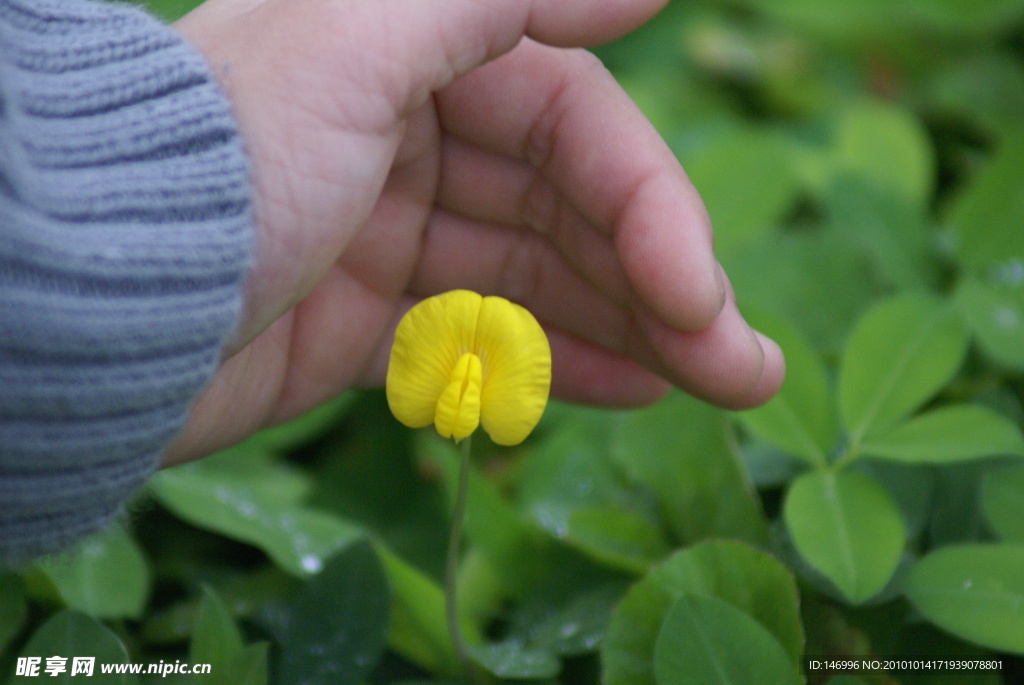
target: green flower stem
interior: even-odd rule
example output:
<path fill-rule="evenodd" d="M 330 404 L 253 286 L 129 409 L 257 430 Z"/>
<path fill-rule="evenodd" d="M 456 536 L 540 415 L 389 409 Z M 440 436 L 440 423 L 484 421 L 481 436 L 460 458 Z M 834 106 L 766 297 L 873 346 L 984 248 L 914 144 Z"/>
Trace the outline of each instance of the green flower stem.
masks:
<path fill-rule="evenodd" d="M 458 611 L 456 583 L 459 563 L 459 553 L 468 495 L 469 475 L 471 463 L 471 434 L 461 441 L 460 459 L 457 485 L 452 513 L 452 521 L 446 561 L 445 578 L 445 605 L 448 630 L 452 645 L 467 677 L 478 683 L 484 683 L 466 648 L 463 638 Z"/>

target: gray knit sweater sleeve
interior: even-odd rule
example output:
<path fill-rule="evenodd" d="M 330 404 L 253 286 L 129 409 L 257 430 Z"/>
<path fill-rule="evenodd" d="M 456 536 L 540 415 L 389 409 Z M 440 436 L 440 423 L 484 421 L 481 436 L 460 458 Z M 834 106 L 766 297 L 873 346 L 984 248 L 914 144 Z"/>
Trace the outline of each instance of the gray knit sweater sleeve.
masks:
<path fill-rule="evenodd" d="M 160 453 L 182 426 L 190 404 L 215 371 L 223 343 L 238 321 L 243 277 L 251 245 L 250 194 L 245 157 L 226 100 L 216 87 L 203 60 L 176 34 L 136 8 L 76 0 L 0 0 L 0 562 L 18 561 L 59 548 L 106 525 L 157 466 Z"/>

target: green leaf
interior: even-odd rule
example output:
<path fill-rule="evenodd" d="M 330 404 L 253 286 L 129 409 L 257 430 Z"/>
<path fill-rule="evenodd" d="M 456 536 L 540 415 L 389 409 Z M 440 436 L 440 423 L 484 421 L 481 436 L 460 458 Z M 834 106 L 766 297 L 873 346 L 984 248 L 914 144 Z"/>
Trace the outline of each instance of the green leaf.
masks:
<path fill-rule="evenodd" d="M 915 608 L 928 619 L 945 630 L 967 640 L 996 650 L 1024 654 L 1024 546 L 1005 544 L 967 544 L 939 549 L 920 559 L 911 570 L 904 586 L 905 594 Z"/>
<path fill-rule="evenodd" d="M 966 404 L 946 406 L 923 414 L 865 439 L 861 445 L 863 452 L 872 456 L 908 463 L 922 463 L 940 464 L 998 455 L 1013 455 L 1024 456 L 1024 438 L 1015 424 L 1005 417 L 983 406 Z"/>
<path fill-rule="evenodd" d="M 370 544 L 364 541 L 349 546 L 325 565 L 322 571 L 311 579 L 292 604 L 286 633 L 282 641 L 278 677 L 279 682 L 333 685 L 359 685 L 375 666 L 383 652 L 389 623 L 390 591 L 382 565 Z"/>
<path fill-rule="evenodd" d="M 801 681 L 781 645 L 761 624 L 731 604 L 712 596 L 686 594 L 676 600 L 668 611 L 657 638 L 654 653 L 654 667 L 657 685 L 747 685 L 755 682 L 761 685 L 795 685 Z"/>
<path fill-rule="evenodd" d="M 552 562 L 551 553 L 554 542 L 550 536 L 502 496 L 492 484 L 473 468 L 470 473 L 464 526 L 467 538 L 490 562 L 506 589 L 517 595 L 526 594 L 539 578 L 543 576 Z M 458 449 L 452 441 L 439 438 L 436 434 L 420 433 L 417 445 L 419 453 L 440 467 L 451 499 L 454 499 L 459 465 Z"/>
<path fill-rule="evenodd" d="M 655 685 L 654 659 L 656 642 L 668 609 L 682 596 L 692 594 L 712 596 L 727 602 L 759 623 L 781 645 L 795 672 L 802 652 L 803 637 L 794 578 L 782 564 L 768 555 L 739 542 L 721 540 L 700 543 L 678 553 L 652 569 L 643 579 L 636 583 L 614 611 L 601 651 L 605 685 Z"/>
<path fill-rule="evenodd" d="M 1024 195 L 1020 191 L 1020 180 L 1024 174 L 1024 135 L 1018 131 L 1008 136 L 983 169 L 956 198 L 950 207 L 946 223 L 955 235 L 957 257 L 964 268 L 969 269 L 1011 259 L 1024 260 L 1024 233 L 1020 230 L 1024 222 Z"/>
<path fill-rule="evenodd" d="M 852 333 L 841 363 L 839 382 L 840 409 L 853 446 L 861 440 L 890 426 L 917 408 L 940 389 L 960 367 L 968 343 L 966 331 L 956 312 L 943 301 L 921 294 L 908 294 L 895 297 L 878 304 L 862 317 Z"/>
<path fill-rule="evenodd" d="M 669 548 L 659 530 L 646 520 L 630 512 L 610 507 L 590 507 L 575 510 L 569 520 L 566 542 L 594 559 L 611 567 L 635 573 L 643 573 L 653 564 L 668 555 Z"/>
<path fill-rule="evenodd" d="M 4 651 L 7 645 L 21 630 L 27 617 L 28 604 L 26 600 L 24 584 L 20 577 L 12 573 L 0 572 L 0 654 Z"/>
<path fill-rule="evenodd" d="M 500 678 L 519 679 L 541 679 L 555 677 L 561 669 L 561 662 L 553 653 L 540 648 L 528 648 L 514 642 L 503 642 L 478 645 L 473 645 L 468 648 L 473 660 L 492 674 Z"/>
<path fill-rule="evenodd" d="M 982 487 L 982 503 L 983 511 L 991 529 L 1004 541 L 1024 544 L 1024 466 L 1012 465 L 990 470 L 985 474 Z"/>
<path fill-rule="evenodd" d="M 283 570 L 298 576 L 307 576 L 321 570 L 325 560 L 363 535 L 361 528 L 336 516 L 297 505 L 266 492 L 271 486 L 267 479 L 278 470 L 272 466 L 262 472 L 255 467 L 250 477 L 228 477 L 202 462 L 196 462 L 165 470 L 154 477 L 151 483 L 153 491 L 162 504 L 180 518 L 196 526 L 260 548 Z"/>
<path fill-rule="evenodd" d="M 1019 371 L 1024 369 L 1024 270 L 1020 262 L 1009 262 L 995 272 L 994 278 L 967 278 L 962 280 L 955 293 L 955 303 L 976 338 L 979 347 L 984 354 L 998 364 Z"/>
<path fill-rule="evenodd" d="M 242 651 L 230 665 L 228 671 L 234 685 L 268 685 L 268 667 L 270 642 L 258 642 L 245 647 Z M 218 672 L 211 669 L 211 673 Z"/>
<path fill-rule="evenodd" d="M 391 649 L 425 670 L 450 674 L 458 673 L 461 665 L 453 650 L 447 630 L 444 592 L 436 582 L 378 543 L 376 550 L 387 577 L 392 596 L 390 629 L 388 635 L 388 644 Z M 474 623 L 464 621 L 462 625 L 465 640 L 469 645 L 483 641 Z"/>
<path fill-rule="evenodd" d="M 726 253 L 769 233 L 777 226 L 796 201 L 800 188 L 789 146 L 777 133 L 749 128 L 735 127 L 718 134 L 699 149 L 683 156 L 682 160 L 690 178 L 701 195 L 715 230 L 715 247 L 717 253 Z"/>
<path fill-rule="evenodd" d="M 229 674 L 231 664 L 242 655 L 243 649 L 242 637 L 232 615 L 218 595 L 210 587 L 204 587 L 202 600 L 196 616 L 192 638 L 190 643 L 189 660 L 193 663 L 207 663 L 211 665 L 211 674 Z M 220 676 L 228 680 L 226 675 Z"/>
<path fill-rule="evenodd" d="M 764 406 L 738 414 L 744 424 L 758 437 L 814 465 L 823 465 L 837 442 L 838 425 L 833 397 L 827 381 L 824 366 L 818 354 L 798 330 L 783 319 L 758 312 L 743 312 L 753 327 L 772 338 L 783 350 L 786 361 L 786 376 L 778 394 Z"/>
<path fill-rule="evenodd" d="M 77 611 L 65 610 L 53 615 L 33 634 L 19 654 L 23 657 L 42 657 L 39 671 L 45 682 L 72 685 L 81 681 L 85 677 L 81 673 L 71 676 L 74 657 L 91 657 L 95 659 L 93 673 L 86 681 L 93 685 L 129 685 L 136 682 L 135 676 L 128 674 L 101 674 L 100 664 L 126 664 L 130 661 L 124 646 L 118 637 L 99 621 Z M 45 673 L 46 659 L 52 656 L 63 657 L 67 659 L 63 666 L 65 670 L 54 677 Z M 8 681 L 8 685 L 16 685 L 20 683 L 39 683 L 40 677 L 24 677 L 14 676 Z"/>
<path fill-rule="evenodd" d="M 609 445 L 612 457 L 638 483 L 650 489 L 656 496 L 667 526 L 679 541 L 692 542 L 711 537 L 731 537 L 759 544 L 766 539 L 766 526 L 756 494 L 746 478 L 730 432 L 727 414 L 674 391 L 649 409 L 611 414 Z"/>
<path fill-rule="evenodd" d="M 123 527 L 116 525 L 82 540 L 74 549 L 39 560 L 36 567 L 51 581 L 68 608 L 76 609 L 98 618 L 138 617 L 142 612 L 150 594 L 150 579 L 146 558 L 134 540 Z"/>
<path fill-rule="evenodd" d="M 723 255 L 723 265 L 733 284 L 738 301 L 743 303 L 744 311 L 752 309 L 774 313 L 800 325 L 801 329 L 818 349 L 828 356 L 838 356 L 846 335 L 858 317 L 877 297 L 877 293 L 885 284 L 880 278 L 875 264 L 868 258 L 856 237 L 837 231 L 797 230 L 784 232 L 771 240 L 764 240 L 731 257 Z"/>
<path fill-rule="evenodd" d="M 614 608 L 625 592 L 625 586 L 618 581 L 598 585 L 570 595 L 565 601 L 552 600 L 539 596 L 533 603 L 518 607 L 512 618 L 508 638 L 564 656 L 577 656 L 591 652 L 601 643 Z"/>
<path fill-rule="evenodd" d="M 808 563 L 834 583 L 849 602 L 861 603 L 882 589 L 895 571 L 905 544 L 905 528 L 900 512 L 890 496 L 878 482 L 867 476 L 851 471 L 806 473 L 793 483 L 784 502 L 783 516 L 795 546 Z"/>
<path fill-rule="evenodd" d="M 921 203 L 899 194 L 898 187 L 879 185 L 876 180 L 847 172 L 832 179 L 823 199 L 827 228 L 832 232 L 841 233 L 870 259 L 876 271 L 898 290 L 922 289 L 932 287 L 937 279 L 936 261 L 932 258 L 933 238 L 928 229 L 925 207 Z"/>
<path fill-rule="evenodd" d="M 936 171 L 934 155 L 928 134 L 923 125 L 906 109 L 875 101 L 862 100 L 844 108 L 838 127 L 835 145 L 835 166 L 840 173 L 854 175 L 869 181 L 877 187 L 893 193 L 909 201 L 911 205 L 922 208 L 926 206 L 932 194 Z"/>

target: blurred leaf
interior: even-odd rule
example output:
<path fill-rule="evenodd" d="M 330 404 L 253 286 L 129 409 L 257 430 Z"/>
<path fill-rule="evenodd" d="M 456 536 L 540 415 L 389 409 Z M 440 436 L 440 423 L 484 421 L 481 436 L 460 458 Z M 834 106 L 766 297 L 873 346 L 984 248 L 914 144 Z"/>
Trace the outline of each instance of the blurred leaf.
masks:
<path fill-rule="evenodd" d="M 622 412 L 611 415 L 610 451 L 613 457 L 633 479 L 655 493 L 668 526 L 680 541 L 692 542 L 711 537 L 729 537 L 759 543 L 766 538 L 766 528 L 755 493 L 745 478 L 734 444 L 729 434 L 728 415 L 675 391 L 650 408 L 631 412 Z"/>
<path fill-rule="evenodd" d="M 659 632 L 654 651 L 654 667 L 657 685 L 747 685 L 755 682 L 761 685 L 793 685 L 801 682 L 794 666 L 777 640 L 758 622 L 728 602 L 708 595 L 683 594 L 669 609 Z"/>
<path fill-rule="evenodd" d="M 883 190 L 905 200 L 914 208 L 925 208 L 932 195 L 936 172 L 934 155 L 928 135 L 921 123 L 907 110 L 878 101 L 861 100 L 844 108 L 837 127 L 834 163 L 839 173 L 859 178 L 876 190 Z"/>
<path fill-rule="evenodd" d="M 474 661 L 492 674 L 500 678 L 533 680 L 554 677 L 561 669 L 561 664 L 558 658 L 549 651 L 538 648 L 526 648 L 516 642 L 504 642 L 473 645 L 468 648 Z"/>
<path fill-rule="evenodd" d="M 444 592 L 438 584 L 386 548 L 378 544 L 376 548 L 381 563 L 385 571 L 391 591 L 390 626 L 387 638 L 389 647 L 396 652 L 425 670 L 450 674 L 459 672 L 460 666 L 451 644 L 447 630 Z M 471 645 L 482 640 L 474 623 L 462 622 L 465 641 Z"/>
<path fill-rule="evenodd" d="M 767 234 L 775 228 L 795 203 L 800 188 L 788 145 L 778 134 L 751 128 L 728 128 L 701 148 L 681 157 L 687 174 L 701 195 L 715 230 L 715 252 L 726 253 Z"/>
<path fill-rule="evenodd" d="M 268 669 L 270 642 L 258 642 L 245 647 L 228 668 L 235 685 L 267 685 L 269 676 Z M 218 672 L 211 669 L 211 673 Z"/>
<path fill-rule="evenodd" d="M 764 553 L 735 541 L 708 541 L 680 552 L 652 569 L 643 579 L 636 583 L 614 611 L 601 651 L 604 685 L 654 685 L 656 681 L 654 669 L 655 645 L 667 612 L 675 601 L 685 595 L 708 595 L 727 602 L 759 623 L 782 647 L 794 670 L 798 667 L 803 643 L 796 588 L 792 575 L 781 563 Z"/>
<path fill-rule="evenodd" d="M 563 602 L 540 601 L 525 604 L 513 616 L 508 638 L 564 656 L 577 656 L 594 651 L 599 645 L 606 631 L 612 611 L 625 592 L 625 587 L 620 581 L 601 584 L 571 595 Z"/>
<path fill-rule="evenodd" d="M 508 591 L 522 595 L 529 591 L 552 563 L 551 552 L 554 542 L 543 530 L 515 508 L 497 491 L 493 485 L 474 469 L 470 474 L 464 527 L 468 540 L 487 557 Z M 459 464 L 458 449 L 451 440 L 442 440 L 437 434 L 419 433 L 417 445 L 421 454 L 439 466 L 444 476 L 450 498 L 454 499 Z"/>
<path fill-rule="evenodd" d="M 253 469 L 249 476 L 229 477 L 202 462 L 193 462 L 160 472 L 151 481 L 151 487 L 158 500 L 177 516 L 192 524 L 261 549 L 282 569 L 297 576 L 305 576 L 320 571 L 326 559 L 364 534 L 362 529 L 336 516 L 298 506 L 268 493 L 277 469 L 271 465 Z"/>
<path fill-rule="evenodd" d="M 850 435 L 850 443 L 855 447 L 861 440 L 890 426 L 918 407 L 938 391 L 960 367 L 967 345 L 966 331 L 956 312 L 943 301 L 921 294 L 905 294 L 888 299 L 870 309 L 860 320 L 850 337 L 840 368 L 839 391 L 841 413 Z"/>
<path fill-rule="evenodd" d="M 167 22 L 175 21 L 180 18 L 185 14 L 201 4 L 202 0 L 136 0 L 136 3 L 144 5 L 152 12 L 162 19 Z"/>
<path fill-rule="evenodd" d="M 955 462 L 934 470 L 936 486 L 931 519 L 928 532 L 929 543 L 934 548 L 953 543 L 976 540 L 982 536 L 985 528 L 981 504 L 981 482 L 990 465 L 979 462 Z"/>
<path fill-rule="evenodd" d="M 669 554 L 669 548 L 659 530 L 646 520 L 630 512 L 606 506 L 575 509 L 569 520 L 566 542 L 597 560 L 612 567 L 635 573 L 642 573 Z"/>
<path fill-rule="evenodd" d="M 389 620 L 390 593 L 383 567 L 372 547 L 366 542 L 360 542 L 349 546 L 327 563 L 319 574 L 310 579 L 293 603 L 287 632 L 282 642 L 278 673 L 280 682 L 310 685 L 359 685 L 377 663 L 384 649 Z"/>
<path fill-rule="evenodd" d="M 959 194 L 948 210 L 947 225 L 955 233 L 957 257 L 964 268 L 982 267 L 1009 259 L 1024 260 L 1024 231 L 1020 230 L 1024 222 L 1024 193 L 1020 193 L 1020 180 L 1024 175 L 1024 134 L 1018 133 L 1007 137 L 984 167 Z"/>
<path fill-rule="evenodd" d="M 824 198 L 824 208 L 830 230 L 843 233 L 871 259 L 879 274 L 884 274 L 888 282 L 900 289 L 919 289 L 931 287 L 936 280 L 937 262 L 933 257 L 922 199 L 898 195 L 899 188 L 879 185 L 878 180 L 844 171 L 832 179 Z"/>
<path fill-rule="evenodd" d="M 360 392 L 360 401 L 351 408 L 346 423 L 352 430 L 338 432 L 319 444 L 313 453 L 316 482 L 309 504 L 337 515 L 372 531 L 398 555 L 428 573 L 439 576 L 443 573 L 449 526 L 448 508 L 443 489 L 438 487 L 436 465 L 423 466 L 416 457 L 421 450 L 416 442 L 425 433 L 412 431 L 397 422 L 389 410 L 384 391 Z"/>
<path fill-rule="evenodd" d="M 905 543 L 905 528 L 900 512 L 891 498 L 878 482 L 867 476 L 847 470 L 835 473 L 829 472 L 806 473 L 794 482 L 786 496 L 783 515 L 793 541 L 800 554 L 816 569 L 832 581 L 850 603 L 860 603 L 878 592 L 886 585 L 896 568 Z"/>
<path fill-rule="evenodd" d="M 10 641 L 19 634 L 27 617 L 28 604 L 26 600 L 24 584 L 20 577 L 12 573 L 0 571 L 0 654 L 4 651 Z"/>
<path fill-rule="evenodd" d="M 967 116 L 972 124 L 979 126 L 988 132 L 1006 135 L 1017 129 L 1024 114 L 1024 65 L 1017 56 L 1003 52 L 996 52 L 987 46 L 983 54 L 969 54 L 948 65 L 940 63 L 937 70 L 924 77 L 924 84 L 936 107 L 951 115 Z"/>
<path fill-rule="evenodd" d="M 63 610 L 53 615 L 37 629 L 20 652 L 21 657 L 42 657 L 40 668 L 40 677 L 24 677 L 12 676 L 7 685 L 16 685 L 20 683 L 38 683 L 41 676 L 48 683 L 74 684 L 82 680 L 82 674 L 72 676 L 73 657 L 95 657 L 93 675 L 86 681 L 93 685 L 131 685 L 137 682 L 136 676 L 128 674 L 101 674 L 100 664 L 124 664 L 130 661 L 124 646 L 119 638 L 100 622 L 77 611 Z M 51 656 L 66 657 L 65 671 L 55 676 L 45 674 L 46 658 Z"/>
<path fill-rule="evenodd" d="M 991 469 L 986 472 L 982 486 L 982 505 L 985 516 L 992 530 L 1004 541 L 1024 544 L 1024 466 L 1016 465 L 1008 465 L 1001 468 Z"/>
<path fill-rule="evenodd" d="M 905 583 L 905 591 L 908 599 L 924 616 L 945 630 L 968 640 L 1000 651 L 1024 653 L 1024 547 L 1010 544 L 968 544 L 948 547 L 931 552 L 916 563 Z"/>
<path fill-rule="evenodd" d="M 150 594 L 150 579 L 146 558 L 134 540 L 122 526 L 116 525 L 86 538 L 71 550 L 39 560 L 36 566 L 54 585 L 67 607 L 78 610 L 97 618 L 137 617 L 142 613 Z"/>
<path fill-rule="evenodd" d="M 938 464 L 999 455 L 1011 455 L 1024 456 L 1024 437 L 1012 421 L 984 406 L 963 404 L 945 406 L 925 413 L 867 438 L 860 445 L 866 455 L 909 463 L 927 463 Z"/>
<path fill-rule="evenodd" d="M 786 361 L 786 375 L 779 393 L 764 406 L 738 414 L 743 423 L 759 437 L 813 465 L 824 465 L 835 446 L 838 438 L 838 426 L 833 395 L 827 381 L 824 366 L 818 354 L 798 330 L 783 319 L 758 312 L 743 312 L 753 327 L 772 338 L 782 348 Z"/>
<path fill-rule="evenodd" d="M 211 674 L 216 674 L 225 682 L 230 681 L 230 665 L 243 654 L 243 640 L 233 617 L 223 602 L 211 588 L 204 586 L 202 600 L 199 606 L 190 643 L 189 660 L 193 663 L 206 663 L 211 665 Z"/>
<path fill-rule="evenodd" d="M 1024 369 L 1024 265 L 1018 261 L 1010 261 L 1001 270 L 1004 275 L 995 279 L 968 278 L 961 281 L 955 293 L 955 303 L 974 335 L 982 352 L 998 364 L 1019 371 Z"/>
<path fill-rule="evenodd" d="M 877 41 L 892 42 L 907 41 L 909 37 L 936 32 L 954 35 L 969 35 L 997 29 L 1021 14 L 1021 0 L 990 0 L 980 3 L 969 0 L 905 0 L 895 3 L 884 0 L 860 0 L 856 3 L 842 0 L 737 0 L 745 6 L 755 8 L 804 29 L 832 39 L 839 39 L 853 42 L 865 41 L 870 45 Z"/>
<path fill-rule="evenodd" d="M 558 538 L 565 538 L 569 531 L 570 520 L 576 510 L 594 508 L 613 508 L 636 515 L 653 524 L 658 521 L 657 508 L 654 498 L 631 483 L 609 452 L 608 411 L 561 405 L 562 414 L 554 425 L 532 448 L 517 465 L 514 477 L 515 500 L 521 508 L 527 509 L 540 526 Z"/>
<path fill-rule="evenodd" d="M 899 509 L 906 525 L 908 539 L 912 540 L 920 535 L 927 529 L 935 504 L 936 479 L 935 470 L 901 462 L 871 459 L 858 462 L 855 468 L 875 479 L 885 488 Z"/>
<path fill-rule="evenodd" d="M 848 331 L 857 318 L 873 301 L 882 285 L 873 265 L 853 237 L 836 231 L 817 230 L 817 225 L 798 232 L 785 233 L 775 238 L 756 243 L 734 255 L 723 255 L 722 262 L 734 286 L 737 300 L 742 303 L 745 311 L 755 310 L 773 314 L 800 325 L 802 331 L 816 347 L 828 355 L 839 353 Z"/>

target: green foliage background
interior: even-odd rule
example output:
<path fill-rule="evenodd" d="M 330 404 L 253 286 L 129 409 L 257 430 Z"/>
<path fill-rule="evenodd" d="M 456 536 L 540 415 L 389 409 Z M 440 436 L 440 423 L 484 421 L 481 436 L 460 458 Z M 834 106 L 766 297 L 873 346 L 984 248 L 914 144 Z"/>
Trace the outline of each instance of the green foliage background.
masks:
<path fill-rule="evenodd" d="M 619 685 L 782 683 L 977 685 L 1024 682 L 1024 394 L 1024 0 L 675 0 L 650 26 L 597 51 L 676 152 L 704 198 L 715 226 L 717 250 L 749 319 L 783 345 L 790 371 L 780 395 L 762 409 L 731 415 L 675 393 L 646 411 L 611 412 L 553 404 L 532 439 L 513 450 L 477 442 L 459 584 L 465 629 L 476 659 L 495 681 Z M 391 418 L 380 393 L 348 394 L 290 425 L 269 430 L 211 459 L 162 472 L 135 505 L 130 523 L 0 580 L 0 680 L 13 673 L 17 655 L 96 655 L 109 662 L 209 662 L 212 676 L 93 676 L 98 682 L 186 684 L 457 683 L 460 671 L 446 634 L 440 581 L 457 458 L 452 447 L 428 432 L 409 432 Z M 999 670 L 804 671 L 804 658 L 876 657 L 998 659 Z M 152 0 L 152 8 L 170 20 L 188 9 L 189 0 Z"/>

